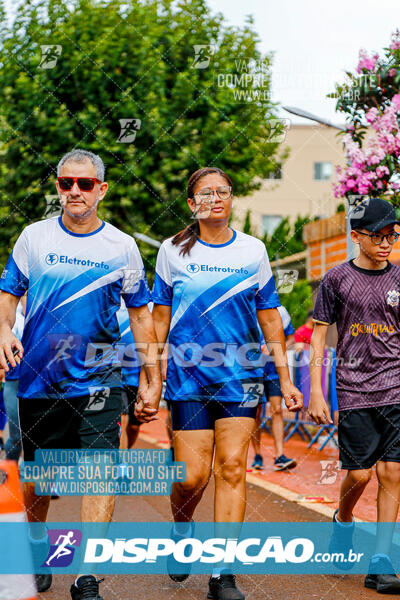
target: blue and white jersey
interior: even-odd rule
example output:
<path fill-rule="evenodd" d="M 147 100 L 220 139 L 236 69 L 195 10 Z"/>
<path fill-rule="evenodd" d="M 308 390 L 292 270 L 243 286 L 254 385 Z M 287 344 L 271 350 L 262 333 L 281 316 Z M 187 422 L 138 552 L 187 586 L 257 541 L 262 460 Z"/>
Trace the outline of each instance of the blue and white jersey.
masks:
<path fill-rule="evenodd" d="M 286 338 L 290 335 L 294 334 L 295 331 L 289 314 L 287 310 L 284 306 L 279 306 L 278 308 L 282 321 L 283 328 L 285 337 Z M 275 379 L 279 379 L 272 356 L 268 356 L 264 357 L 267 359 L 264 368 L 264 379 L 268 380 Z M 265 344 L 265 339 L 264 341 L 263 335 L 260 328 L 261 344 Z"/>
<path fill-rule="evenodd" d="M 122 299 L 121 306 L 117 313 L 117 317 L 119 325 L 121 338 L 118 343 L 118 353 L 121 366 L 121 370 L 122 384 L 132 386 L 138 388 L 141 365 L 138 354 L 136 351 L 135 343 L 132 332 L 130 327 L 129 314 L 124 302 Z"/>
<path fill-rule="evenodd" d="M 134 239 L 104 221 L 98 229 L 88 234 L 77 234 L 66 229 L 59 216 L 32 224 L 25 228 L 17 241 L 0 279 L 0 289 L 20 297 L 28 289 L 24 331 L 22 338 L 24 349 L 18 395 L 25 398 L 41 398 L 76 397 L 94 393 L 98 388 L 117 387 L 121 385 L 120 372 L 116 343 L 120 336 L 116 313 L 120 305 L 121 295 L 128 307 L 137 307 L 149 303 L 150 295 L 142 261 Z"/>
<path fill-rule="evenodd" d="M 173 245 L 171 239 L 165 241 L 160 248 L 157 260 L 153 296 L 154 304 L 171 305 L 171 321 L 168 342 L 169 354 L 167 378 L 166 398 L 170 400 L 196 400 L 217 399 L 227 402 L 242 402 L 254 389 L 254 379 L 262 380 L 263 370 L 256 311 L 276 307 L 280 304 L 264 244 L 260 240 L 235 230 L 230 241 L 221 245 L 208 244 L 198 239 L 188 256 L 179 255 L 181 248 Z"/>

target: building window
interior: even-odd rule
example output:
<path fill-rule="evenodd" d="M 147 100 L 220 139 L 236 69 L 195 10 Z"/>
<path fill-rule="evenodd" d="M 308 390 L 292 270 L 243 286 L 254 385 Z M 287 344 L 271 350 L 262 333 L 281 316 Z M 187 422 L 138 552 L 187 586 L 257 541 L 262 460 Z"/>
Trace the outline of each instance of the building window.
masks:
<path fill-rule="evenodd" d="M 282 169 L 279 165 L 275 170 L 269 172 L 267 176 L 267 180 L 281 180 L 282 178 Z"/>
<path fill-rule="evenodd" d="M 332 176 L 333 170 L 333 166 L 331 162 L 315 162 L 314 165 L 314 179 L 317 180 L 330 180 Z"/>
<path fill-rule="evenodd" d="M 270 236 L 274 232 L 281 222 L 283 218 L 282 216 L 276 215 L 262 215 L 262 230 L 264 235 L 266 234 Z"/>

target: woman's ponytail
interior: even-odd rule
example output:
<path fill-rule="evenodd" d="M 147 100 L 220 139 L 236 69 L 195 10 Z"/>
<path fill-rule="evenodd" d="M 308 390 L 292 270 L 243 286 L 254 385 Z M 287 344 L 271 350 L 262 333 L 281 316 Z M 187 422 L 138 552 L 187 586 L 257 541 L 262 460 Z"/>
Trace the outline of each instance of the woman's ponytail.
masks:
<path fill-rule="evenodd" d="M 182 245 L 180 252 L 181 255 L 185 256 L 189 254 L 192 248 L 196 242 L 199 236 L 200 230 L 198 220 L 195 221 L 175 235 L 172 240 L 172 244 L 177 245 Z"/>

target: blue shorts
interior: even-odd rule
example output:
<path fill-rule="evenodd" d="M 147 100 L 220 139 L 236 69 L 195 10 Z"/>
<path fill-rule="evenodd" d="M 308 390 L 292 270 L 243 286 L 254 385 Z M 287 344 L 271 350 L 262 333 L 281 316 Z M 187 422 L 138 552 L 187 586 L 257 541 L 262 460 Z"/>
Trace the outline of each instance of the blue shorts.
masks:
<path fill-rule="evenodd" d="M 215 430 L 215 423 L 218 419 L 236 417 L 247 417 L 255 419 L 257 411 L 258 405 L 252 406 L 246 406 L 239 402 L 224 402 L 213 400 L 198 401 L 185 400 L 181 401 L 170 401 L 172 428 L 174 431 L 183 430 Z"/>
<path fill-rule="evenodd" d="M 270 379 L 268 380 L 264 379 L 264 390 L 265 400 L 268 401 L 270 397 L 276 396 L 281 397 L 282 397 L 282 391 L 281 393 L 280 383 L 279 379 L 275 378 L 274 379 Z"/>

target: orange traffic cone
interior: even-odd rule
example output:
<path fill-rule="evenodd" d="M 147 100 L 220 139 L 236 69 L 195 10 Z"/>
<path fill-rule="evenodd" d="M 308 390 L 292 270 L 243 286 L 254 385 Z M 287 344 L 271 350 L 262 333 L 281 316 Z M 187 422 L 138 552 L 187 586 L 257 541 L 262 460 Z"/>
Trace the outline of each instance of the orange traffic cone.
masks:
<path fill-rule="evenodd" d="M 0 522 L 23 522 L 26 520 L 22 493 L 19 478 L 17 463 L 13 461 L 0 461 Z M 37 600 L 37 593 L 33 575 L 29 574 L 23 575 L 16 574 L 12 575 L 0 575 L 0 600 Z M 28 539 L 26 539 L 27 547 L 29 544 Z M 3 539 L 2 543 L 6 543 Z"/>

